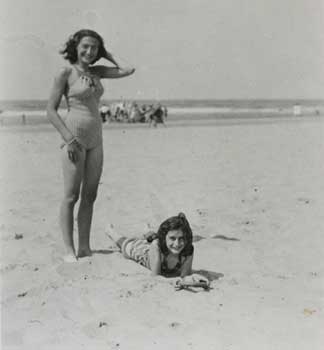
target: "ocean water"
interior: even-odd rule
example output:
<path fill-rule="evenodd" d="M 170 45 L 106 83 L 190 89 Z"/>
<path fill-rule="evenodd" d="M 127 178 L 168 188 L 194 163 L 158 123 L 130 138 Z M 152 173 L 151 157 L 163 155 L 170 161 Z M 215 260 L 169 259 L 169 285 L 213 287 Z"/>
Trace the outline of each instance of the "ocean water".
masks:
<path fill-rule="evenodd" d="M 182 121 L 202 119 L 206 119 L 210 120 L 222 118 L 255 118 L 289 116 L 294 115 L 294 106 L 299 104 L 301 112 L 301 116 L 324 116 L 324 100 L 309 100 L 297 99 L 293 100 L 283 99 L 270 100 L 262 99 L 247 99 L 243 100 L 236 99 L 220 100 L 212 99 L 198 100 L 189 99 L 185 100 L 135 100 L 139 105 L 159 102 L 168 108 L 168 121 Z M 0 103 L 0 121 L 2 125 L 17 124 L 40 124 L 49 123 L 45 115 L 46 100 L 2 100 Z M 62 114 L 66 109 L 66 105 L 64 101 L 61 102 Z M 114 100 L 103 100 L 102 103 L 108 104 L 118 101 Z"/>
<path fill-rule="evenodd" d="M 204 100 L 184 99 L 182 100 L 161 100 L 157 101 L 170 108 L 229 108 L 234 109 L 238 108 L 243 109 L 249 109 L 253 110 L 258 109 L 271 108 L 284 109 L 292 107 L 297 104 L 307 108 L 312 107 L 324 107 L 324 100 L 316 99 L 318 100 L 288 99 L 275 99 L 271 100 L 261 99 L 229 99 L 225 100 L 209 99 Z M 34 111 L 45 110 L 46 106 L 47 100 L 0 100 L 0 111 Z M 156 100 L 135 100 L 139 104 L 151 104 L 157 102 Z M 102 103 L 108 104 L 113 102 L 117 102 L 117 100 L 103 100 Z M 66 109 L 66 104 L 62 100 L 61 107 Z"/>

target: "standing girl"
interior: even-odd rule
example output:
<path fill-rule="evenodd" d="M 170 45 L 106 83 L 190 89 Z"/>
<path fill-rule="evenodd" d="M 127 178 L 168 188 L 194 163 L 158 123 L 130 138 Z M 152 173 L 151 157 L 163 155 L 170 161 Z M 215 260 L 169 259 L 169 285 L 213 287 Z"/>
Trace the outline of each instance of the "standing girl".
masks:
<path fill-rule="evenodd" d="M 99 79 L 110 78 L 121 78 L 132 74 L 136 70 L 132 68 L 122 68 L 105 48 L 102 37 L 97 33 L 91 30 L 83 29 L 72 35 L 66 43 L 64 49 L 60 52 L 70 65 L 61 69 L 56 75 L 47 107 L 47 114 L 50 121 L 58 131 L 63 139 L 62 150 L 62 160 L 64 184 L 64 196 L 60 210 L 60 224 L 66 249 L 65 262 L 75 262 L 77 257 L 91 256 L 90 241 L 90 231 L 94 202 L 96 198 L 99 181 L 102 172 L 103 158 L 102 133 L 102 122 L 99 111 L 99 101 L 104 91 Z M 79 239 L 78 254 L 75 250 L 73 238 L 73 218 L 74 206 L 81 196 L 78 214 L 78 225 Z M 64 95 L 68 106 L 68 115 L 63 119 L 58 113 L 58 108 Z M 111 67 L 99 65 L 92 65 L 102 57 L 115 65 L 115 67 Z"/>

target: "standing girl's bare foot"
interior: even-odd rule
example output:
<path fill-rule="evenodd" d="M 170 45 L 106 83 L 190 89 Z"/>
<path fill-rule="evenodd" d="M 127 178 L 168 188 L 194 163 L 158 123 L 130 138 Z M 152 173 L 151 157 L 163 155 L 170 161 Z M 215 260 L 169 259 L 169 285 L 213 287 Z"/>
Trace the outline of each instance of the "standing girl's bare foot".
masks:
<path fill-rule="evenodd" d="M 70 263 L 77 262 L 77 259 L 74 247 L 66 247 L 66 253 L 63 257 L 64 262 Z"/>
<path fill-rule="evenodd" d="M 77 257 L 73 254 L 67 254 L 63 256 L 63 258 L 64 262 L 68 263 L 72 263 L 77 262 Z"/>
<path fill-rule="evenodd" d="M 84 248 L 86 249 L 80 248 L 79 247 L 78 254 L 78 258 L 80 258 L 92 256 L 92 252 L 90 248 Z"/>

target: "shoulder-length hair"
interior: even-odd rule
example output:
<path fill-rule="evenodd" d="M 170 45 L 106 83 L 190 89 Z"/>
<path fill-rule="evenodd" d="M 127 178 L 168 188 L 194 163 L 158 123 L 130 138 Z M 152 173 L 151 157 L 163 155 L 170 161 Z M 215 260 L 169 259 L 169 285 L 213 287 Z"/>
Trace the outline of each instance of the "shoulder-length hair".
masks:
<path fill-rule="evenodd" d="M 182 256 L 188 256 L 192 255 L 194 250 L 193 246 L 192 241 L 193 236 L 191 228 L 186 218 L 185 214 L 179 213 L 177 216 L 171 217 L 164 221 L 160 226 L 157 233 L 157 236 L 162 254 L 166 256 L 170 253 L 166 245 L 166 236 L 169 231 L 174 230 L 181 230 L 183 233 L 185 242 L 185 246 L 181 253 Z"/>
<path fill-rule="evenodd" d="M 107 57 L 107 52 L 104 46 L 104 42 L 101 36 L 96 32 L 92 30 L 88 29 L 83 29 L 76 32 L 76 33 L 69 37 L 63 48 L 59 51 L 62 56 L 72 64 L 77 63 L 77 47 L 83 37 L 91 37 L 97 40 L 99 44 L 98 52 L 97 56 L 92 63 L 93 64 L 101 58 Z"/>

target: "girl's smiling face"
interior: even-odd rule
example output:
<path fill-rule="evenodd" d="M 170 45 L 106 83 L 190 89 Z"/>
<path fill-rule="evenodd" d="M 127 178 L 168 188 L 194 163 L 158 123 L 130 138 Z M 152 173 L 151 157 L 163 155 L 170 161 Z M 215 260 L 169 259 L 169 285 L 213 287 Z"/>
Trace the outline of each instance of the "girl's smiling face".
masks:
<path fill-rule="evenodd" d="M 82 38 L 77 46 L 77 52 L 78 62 L 81 63 L 88 65 L 92 63 L 97 57 L 99 49 L 99 44 L 98 40 L 94 38 L 89 36 L 86 36 Z"/>
<path fill-rule="evenodd" d="M 169 252 L 174 255 L 179 255 L 184 248 L 185 246 L 185 240 L 183 232 L 180 230 L 170 230 L 167 234 L 165 238 L 166 246 L 167 247 Z"/>

